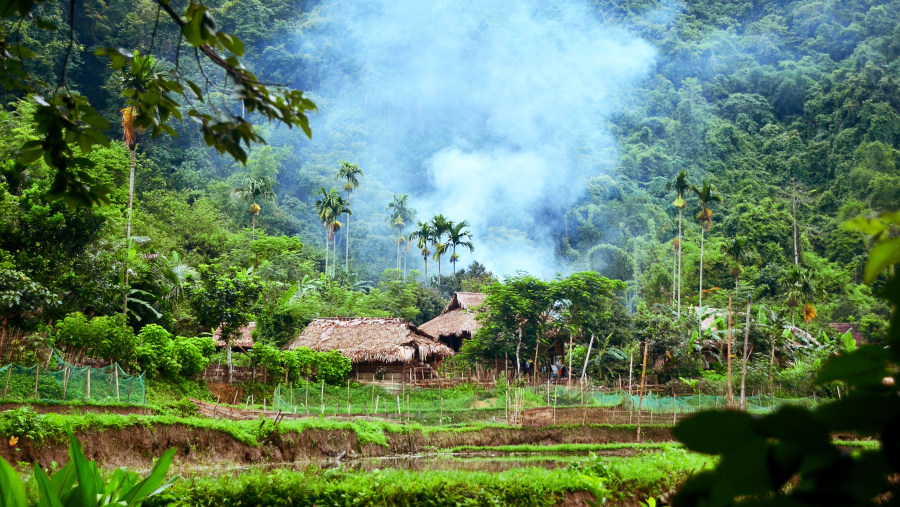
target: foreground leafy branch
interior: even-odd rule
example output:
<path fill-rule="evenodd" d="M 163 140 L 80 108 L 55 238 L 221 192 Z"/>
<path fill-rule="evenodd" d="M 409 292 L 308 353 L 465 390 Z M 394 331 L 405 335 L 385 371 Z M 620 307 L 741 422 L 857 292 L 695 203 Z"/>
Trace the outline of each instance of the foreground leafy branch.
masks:
<path fill-rule="evenodd" d="M 312 135 L 306 112 L 317 110 L 315 105 L 298 90 L 264 84 L 251 72 L 243 67 L 238 57 L 244 55 L 244 45 L 238 37 L 219 30 L 207 6 L 192 0 L 181 14 L 171 6 L 169 0 L 155 0 L 159 10 L 165 13 L 180 29 L 179 54 L 183 40 L 196 51 L 197 63 L 209 89 L 209 78 L 203 68 L 199 54 L 224 72 L 231 84 L 231 97 L 243 106 L 240 115 L 211 103 L 199 84 L 187 78 L 179 71 L 177 53 L 175 69 L 167 72 L 156 71 L 151 55 L 144 56 L 124 49 L 109 47 L 97 50 L 95 55 L 108 57 L 112 68 L 124 74 L 126 106 L 133 109 L 132 127 L 137 130 L 148 130 L 154 138 L 162 134 L 178 137 L 172 120 L 182 121 L 185 114 L 199 125 L 206 144 L 246 164 L 249 144 L 265 142 L 244 115 L 257 113 L 269 121 L 279 121 L 290 128 L 300 127 L 308 137 Z M 32 23 L 41 30 L 58 30 L 54 24 L 40 16 L 43 0 L 5 0 L 0 3 L 0 16 L 11 23 L 0 25 L 0 85 L 10 92 L 31 97 L 37 105 L 34 117 L 35 131 L 41 138 L 24 143 L 16 162 L 21 169 L 41 159 L 57 172 L 47 198 L 65 200 L 73 205 L 90 206 L 106 201 L 109 189 L 94 183 L 84 169 L 93 165 L 85 156 L 97 145 L 108 146 L 110 122 L 101 116 L 86 98 L 67 89 L 65 74 L 74 39 L 75 1 L 70 0 L 68 36 L 69 41 L 59 80 L 54 90 L 28 73 L 26 61 L 36 56 L 32 49 L 19 44 L 15 30 L 9 32 L 6 27 Z M 210 112 L 199 110 L 196 103 L 205 103 Z"/>
<path fill-rule="evenodd" d="M 818 383 L 842 382 L 849 391 L 843 398 L 812 409 L 786 406 L 769 415 L 759 416 L 736 412 L 706 412 L 685 420 L 675 430 L 675 434 L 690 450 L 722 456 L 717 469 L 696 475 L 678 493 L 673 506 L 773 505 L 786 506 L 857 505 L 896 505 L 900 497 L 900 385 L 900 314 L 900 280 L 893 269 L 900 259 L 897 230 L 900 225 L 900 213 L 885 213 L 876 218 L 856 220 L 850 224 L 875 240 L 866 269 L 867 280 L 872 281 L 882 272 L 887 276 L 881 294 L 892 304 L 892 315 L 886 344 L 866 344 L 851 352 L 835 356 L 825 363 L 817 378 Z M 873 438 L 880 442 L 879 448 L 850 453 L 833 442 L 833 435 L 839 433 Z"/>

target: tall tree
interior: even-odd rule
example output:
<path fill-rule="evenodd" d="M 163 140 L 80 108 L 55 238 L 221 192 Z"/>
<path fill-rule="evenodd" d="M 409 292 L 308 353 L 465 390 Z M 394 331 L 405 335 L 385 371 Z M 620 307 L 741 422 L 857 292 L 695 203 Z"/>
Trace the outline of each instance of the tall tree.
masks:
<path fill-rule="evenodd" d="M 131 248 L 131 242 L 133 203 L 136 159 L 137 129 L 134 128 L 134 121 L 136 112 L 135 108 L 132 106 L 121 109 L 124 141 L 128 147 L 130 152 L 129 182 L 126 224 L 126 252 L 128 252 Z M 128 262 L 129 255 L 126 253 L 124 266 L 123 283 L 123 313 L 127 313 L 128 307 L 128 273 L 129 269 Z"/>
<path fill-rule="evenodd" d="M 550 322 L 549 316 L 555 299 L 551 285 L 532 276 L 520 273 L 500 283 L 494 283 L 485 290 L 487 295 L 478 316 L 483 326 L 476 332 L 475 341 L 501 340 L 498 344 L 502 349 L 493 351 L 494 357 L 502 357 L 509 349 L 510 340 L 514 345 L 517 376 L 521 376 L 522 346 L 533 338 L 537 352 L 543 330 Z"/>
<path fill-rule="evenodd" d="M 705 232 L 709 230 L 712 224 L 712 212 L 709 207 L 714 202 L 722 202 L 722 197 L 716 194 L 708 181 L 704 180 L 700 188 L 691 184 L 691 188 L 697 196 L 700 206 L 700 210 L 696 216 L 697 221 L 701 224 L 701 229 L 700 270 L 699 276 L 700 280 L 699 300 L 698 307 L 702 307 L 703 275 L 703 261 Z"/>
<path fill-rule="evenodd" d="M 402 240 L 403 232 L 407 224 L 411 223 L 415 218 L 416 211 L 409 207 L 409 194 L 394 194 L 392 201 L 386 206 L 389 212 L 388 221 L 391 228 L 397 230 L 397 261 L 396 268 L 401 270 L 401 256 L 400 247 Z"/>
<path fill-rule="evenodd" d="M 672 296 L 677 298 L 677 308 L 680 315 L 681 297 L 681 285 L 682 275 L 681 270 L 682 264 L 681 260 L 683 247 L 682 240 L 682 214 L 687 204 L 684 194 L 690 187 L 687 181 L 687 177 L 686 173 L 683 169 L 670 184 L 676 193 L 676 198 L 672 203 L 678 210 L 678 238 L 675 248 L 675 254 L 677 258 L 677 296 Z"/>
<path fill-rule="evenodd" d="M 616 306 L 622 306 L 615 292 L 627 289 L 627 283 L 617 280 L 610 280 L 593 271 L 588 271 L 574 274 L 553 284 L 556 299 L 560 302 L 555 312 L 560 315 L 559 320 L 569 332 L 569 369 L 568 381 L 572 379 L 572 352 L 576 336 L 583 342 L 588 336 L 594 336 L 607 326 Z"/>
<path fill-rule="evenodd" d="M 358 164 L 352 164 L 346 161 L 342 161 L 338 173 L 338 177 L 347 180 L 343 188 L 347 193 L 347 205 L 350 206 L 351 194 L 354 189 L 358 188 L 359 184 L 358 178 L 364 176 L 364 172 L 359 168 Z M 345 239 L 345 271 L 349 272 L 350 226 L 350 214 L 348 213 L 346 218 Z"/>
<path fill-rule="evenodd" d="M 320 197 L 315 203 L 315 207 L 317 214 L 325 229 L 325 273 L 327 277 L 329 270 L 329 245 L 334 231 L 334 227 L 337 215 L 335 214 L 337 209 L 336 201 L 341 197 L 336 188 L 332 187 L 331 189 L 326 191 L 324 187 L 321 187 L 318 193 Z"/>
<path fill-rule="evenodd" d="M 738 290 L 740 277 L 744 271 L 744 265 L 753 259 L 753 255 L 748 245 L 745 237 L 741 236 L 734 236 L 728 243 L 724 252 L 732 259 L 733 263 L 730 272 L 735 281 L 735 291 Z"/>
<path fill-rule="evenodd" d="M 251 203 L 248 209 L 251 216 L 251 227 L 255 232 L 255 224 L 256 218 L 261 211 L 261 207 L 257 202 L 261 200 L 270 200 L 274 201 L 276 197 L 274 190 L 275 181 L 271 178 L 267 176 L 255 177 L 248 174 L 244 176 L 240 186 L 236 187 L 232 190 L 232 195 Z"/>
<path fill-rule="evenodd" d="M 432 239 L 434 250 L 434 257 L 438 263 L 438 275 L 439 281 L 441 276 L 441 258 L 448 250 L 448 244 L 444 242 L 445 237 L 453 226 L 453 222 L 442 215 L 444 214 L 438 214 L 432 218 L 431 222 L 434 232 Z"/>
<path fill-rule="evenodd" d="M 434 229 L 431 223 L 419 221 L 417 229 L 410 233 L 409 238 L 417 240 L 417 244 L 423 257 L 425 264 L 425 278 L 426 286 L 429 285 L 428 274 L 428 258 L 431 252 L 429 250 L 429 244 L 433 241 L 434 233 Z"/>
<path fill-rule="evenodd" d="M 465 220 L 461 221 L 461 222 L 453 224 L 449 229 L 447 233 L 447 243 L 452 249 L 451 262 L 453 266 L 453 270 L 454 278 L 456 275 L 456 264 L 459 258 L 456 253 L 457 246 L 465 247 L 469 249 L 470 252 L 474 251 L 474 247 L 471 241 L 471 232 L 465 229 L 469 227 L 469 223 Z"/>
<path fill-rule="evenodd" d="M 232 339 L 252 318 L 251 312 L 258 299 L 262 289 L 257 279 L 237 270 L 225 274 L 218 272 L 216 265 L 201 265 L 198 270 L 199 274 L 196 278 L 192 275 L 188 277 L 191 282 L 187 289 L 189 300 L 200 323 L 211 330 L 221 327 L 223 339 L 226 343 L 229 374 L 229 383 L 231 383 L 233 370 L 231 358 Z"/>

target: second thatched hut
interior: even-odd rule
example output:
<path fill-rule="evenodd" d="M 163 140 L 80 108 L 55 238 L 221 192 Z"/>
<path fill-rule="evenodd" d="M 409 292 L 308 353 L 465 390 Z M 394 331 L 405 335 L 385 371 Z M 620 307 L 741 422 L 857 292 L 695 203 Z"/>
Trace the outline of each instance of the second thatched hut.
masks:
<path fill-rule="evenodd" d="M 298 337 L 285 345 L 284 349 L 289 350 L 304 347 L 319 351 L 337 350 L 352 362 L 351 374 L 356 380 L 369 381 L 387 381 L 404 382 L 438 377 L 437 368 L 442 359 L 453 355 L 454 351 L 403 319 L 391 318 L 322 318 L 312 321 Z"/>
<path fill-rule="evenodd" d="M 481 326 L 476 319 L 477 309 L 485 300 L 487 294 L 470 292 L 455 292 L 451 300 L 439 316 L 421 325 L 419 329 L 438 339 L 442 343 L 448 346 L 457 353 L 460 349 L 464 340 L 470 339 Z"/>

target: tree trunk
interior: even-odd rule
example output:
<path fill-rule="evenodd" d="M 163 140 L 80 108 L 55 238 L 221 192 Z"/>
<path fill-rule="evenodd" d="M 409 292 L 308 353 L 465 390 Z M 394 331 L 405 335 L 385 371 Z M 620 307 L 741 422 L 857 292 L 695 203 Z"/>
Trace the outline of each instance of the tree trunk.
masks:
<path fill-rule="evenodd" d="M 732 366 L 731 356 L 732 354 L 732 295 L 729 295 L 728 324 L 728 328 L 726 337 L 727 341 L 727 394 L 729 406 L 730 408 L 733 404 Z"/>
<path fill-rule="evenodd" d="M 430 286 L 429 280 L 428 277 L 428 268 L 427 255 L 423 256 L 424 260 L 425 268 L 425 282 L 426 286 Z"/>
<path fill-rule="evenodd" d="M 516 349 L 516 364 L 517 378 L 521 378 L 520 350 L 522 342 L 522 330 L 520 326 L 518 329 L 518 337 Z"/>
<path fill-rule="evenodd" d="M 251 228 L 255 233 L 255 224 L 256 214 L 251 214 Z"/>
<path fill-rule="evenodd" d="M 592 333 L 584 364 L 582 371 L 581 379 L 585 379 L 586 370 L 589 360 L 590 354 L 592 349 L 592 345 L 594 341 L 595 337 L 596 336 Z"/>
<path fill-rule="evenodd" d="M 402 229 L 398 228 L 397 247 L 397 262 L 396 267 L 399 271 L 401 265 L 401 261 L 400 259 L 401 253 L 400 246 L 402 234 Z"/>
<path fill-rule="evenodd" d="M 570 334 L 570 339 L 568 353 L 569 357 L 568 366 L 568 374 L 567 385 L 571 384 L 572 376 L 572 370 L 573 352 L 574 338 L 574 334 Z"/>
<path fill-rule="evenodd" d="M 232 352 L 232 344 L 231 339 L 229 335 L 226 341 L 227 352 L 226 353 L 227 357 L 228 373 L 228 382 L 230 385 L 233 381 L 233 375 Z M 223 333 L 226 331 L 223 327 Z"/>
<path fill-rule="evenodd" d="M 747 304 L 745 326 L 745 333 L 742 354 L 742 368 L 740 394 L 740 408 L 746 411 L 745 384 L 746 378 L 747 364 L 749 357 L 749 352 L 748 348 L 749 344 L 750 320 L 751 300 L 748 295 Z"/>
<path fill-rule="evenodd" d="M 799 264 L 798 231 L 797 218 L 796 214 L 797 208 L 796 183 L 792 181 L 792 207 L 793 229 L 793 238 L 794 256 L 795 266 Z"/>
<path fill-rule="evenodd" d="M 404 251 L 403 254 L 403 280 L 405 283 L 406 279 L 407 267 L 408 255 L 408 251 Z"/>
<path fill-rule="evenodd" d="M 331 241 L 331 234 L 326 226 L 325 231 L 325 276 L 328 277 L 328 245 Z"/>
<path fill-rule="evenodd" d="M 128 265 L 129 251 L 131 247 L 131 239 L 132 217 L 136 158 L 135 149 L 131 149 L 130 160 L 129 180 L 128 201 L 126 228 L 126 252 L 124 264 L 123 283 L 123 314 L 127 314 L 128 284 Z"/>
<path fill-rule="evenodd" d="M 770 369 L 769 373 L 770 383 L 770 388 L 771 394 L 773 397 L 775 393 L 774 388 L 775 362 L 776 342 L 776 338 L 777 334 L 773 333 L 771 345 Z"/>
<path fill-rule="evenodd" d="M 702 307 L 702 302 L 703 280 L 703 259 L 704 247 L 705 233 L 705 229 L 701 224 L 701 241 L 700 264 L 699 277 L 700 283 L 700 287 L 698 309 Z"/>
<path fill-rule="evenodd" d="M 682 213 L 683 209 L 679 208 L 679 229 L 678 236 L 679 240 L 678 257 L 678 285 L 677 308 L 679 316 L 680 316 L 682 278 L 682 253 L 683 249 L 682 238 Z"/>
<path fill-rule="evenodd" d="M 452 259 L 455 258 L 455 246 L 454 244 L 452 251 L 451 262 L 453 266 L 453 275 L 454 279 L 456 275 L 456 270 L 455 265 L 456 267 L 456 261 Z"/>
<path fill-rule="evenodd" d="M 673 268 L 673 289 L 671 302 L 674 308 L 676 306 L 677 292 L 677 271 L 678 249 L 678 243 L 676 242 L 674 247 Z"/>
<path fill-rule="evenodd" d="M 349 273 L 349 255 L 350 235 L 349 231 L 350 223 L 350 214 L 349 211 L 346 215 L 346 225 L 345 248 L 345 271 Z M 348 189 L 348 198 L 347 202 L 348 208 L 350 205 L 351 195 L 351 191 Z"/>

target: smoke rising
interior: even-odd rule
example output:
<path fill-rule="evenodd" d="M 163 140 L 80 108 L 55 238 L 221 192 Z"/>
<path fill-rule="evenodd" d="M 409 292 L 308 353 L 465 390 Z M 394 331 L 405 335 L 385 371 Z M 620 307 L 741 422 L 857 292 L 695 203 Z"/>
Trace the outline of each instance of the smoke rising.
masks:
<path fill-rule="evenodd" d="M 420 220 L 441 212 L 455 221 L 466 219 L 472 223 L 476 248 L 475 257 L 496 273 L 509 274 L 519 270 L 548 275 L 560 269 L 554 257 L 553 229 L 559 226 L 559 214 L 581 196 L 589 178 L 607 171 L 616 161 L 615 143 L 605 123 L 619 109 L 621 93 L 648 74 L 656 53 L 650 45 L 624 29 L 604 23 L 585 3 L 501 0 L 467 1 L 372 0 L 364 2 L 327 0 L 316 10 L 309 29 L 299 39 L 300 50 L 312 61 L 332 62 L 313 70 L 320 76 L 318 94 L 321 112 L 312 122 L 318 139 L 346 139 L 333 133 L 352 131 L 356 159 L 396 193 L 411 193 Z"/>

